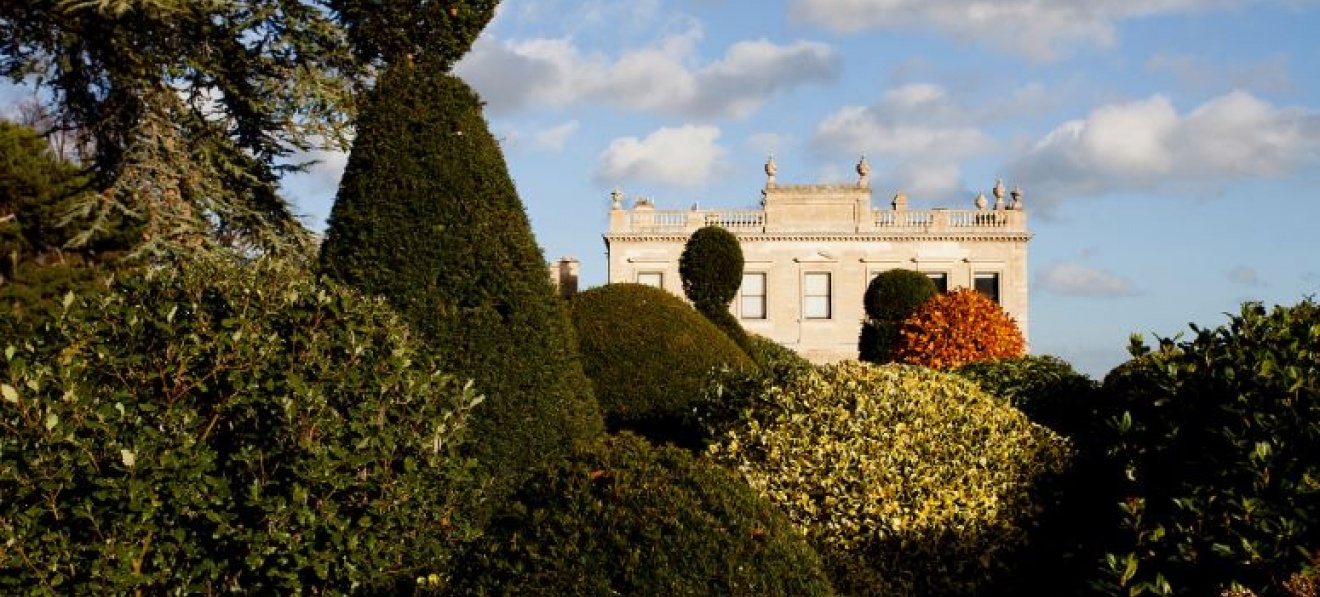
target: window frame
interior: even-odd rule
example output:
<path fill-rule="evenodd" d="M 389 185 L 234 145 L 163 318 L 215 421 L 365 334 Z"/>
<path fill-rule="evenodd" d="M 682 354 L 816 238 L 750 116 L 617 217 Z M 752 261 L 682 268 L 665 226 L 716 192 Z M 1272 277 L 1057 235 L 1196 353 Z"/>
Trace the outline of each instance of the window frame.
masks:
<path fill-rule="evenodd" d="M 833 297 L 833 272 L 827 271 L 804 271 L 802 279 L 802 319 L 807 320 L 829 320 L 833 319 L 832 301 Z M 825 292 L 821 294 L 812 294 L 809 280 L 817 276 L 823 276 L 825 283 Z M 812 304 L 812 299 L 821 299 L 824 298 L 824 315 L 813 315 Z"/>
<path fill-rule="evenodd" d="M 1003 302 L 1003 277 L 1001 272 L 993 270 L 975 270 L 972 275 L 972 289 L 989 298 L 997 304 L 1002 306 Z M 993 280 L 994 286 L 994 293 L 992 295 L 982 290 L 980 282 L 984 279 L 988 279 Z"/>
<path fill-rule="evenodd" d="M 635 283 L 662 289 L 664 289 L 664 280 L 665 276 L 663 271 L 647 270 L 645 271 L 637 271 L 635 278 Z M 657 283 L 653 284 L 643 281 L 643 277 L 656 276 Z"/>
<path fill-rule="evenodd" d="M 767 272 L 756 271 L 758 272 L 744 272 L 742 282 L 739 289 L 738 309 L 740 318 L 751 320 L 768 320 L 768 276 Z M 753 276 L 760 277 L 760 294 L 747 294 L 747 278 Z M 759 299 L 759 316 L 748 315 L 746 306 L 749 299 Z"/>

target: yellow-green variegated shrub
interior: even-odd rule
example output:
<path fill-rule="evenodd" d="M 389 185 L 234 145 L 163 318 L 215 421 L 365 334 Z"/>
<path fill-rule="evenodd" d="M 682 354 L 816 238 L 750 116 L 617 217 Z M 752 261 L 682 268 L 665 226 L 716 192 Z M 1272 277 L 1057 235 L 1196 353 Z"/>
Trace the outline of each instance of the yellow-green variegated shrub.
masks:
<path fill-rule="evenodd" d="M 752 486 L 786 511 L 824 555 L 836 589 L 842 594 L 877 596 L 960 595 L 982 594 L 1012 569 L 1015 556 L 1028 544 L 1028 533 L 1043 504 L 1034 495 L 1039 484 L 1065 468 L 1070 450 L 1065 439 L 1033 423 L 1003 400 L 984 393 L 973 383 L 952 375 L 907 365 L 847 363 L 793 372 L 781 383 L 766 389 L 758 410 L 709 449 L 712 457 L 739 470 Z"/>

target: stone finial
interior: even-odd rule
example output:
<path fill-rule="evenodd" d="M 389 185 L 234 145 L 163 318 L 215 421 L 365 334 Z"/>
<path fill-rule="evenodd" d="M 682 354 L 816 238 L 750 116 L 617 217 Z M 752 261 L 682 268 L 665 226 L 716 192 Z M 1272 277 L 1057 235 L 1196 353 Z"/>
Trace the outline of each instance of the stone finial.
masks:
<path fill-rule="evenodd" d="M 611 202 L 611 209 L 618 210 L 623 208 L 622 202 L 624 197 L 623 193 L 616 187 L 616 188 L 612 190 L 610 194 Z"/>
<path fill-rule="evenodd" d="M 1020 187 L 1016 187 L 1011 191 L 1012 203 L 1009 209 L 1018 210 L 1023 209 L 1023 193 Z"/>
<path fill-rule="evenodd" d="M 870 167 L 863 153 L 856 167 L 856 170 L 859 176 L 858 186 L 864 188 L 869 186 L 869 179 Z"/>
<path fill-rule="evenodd" d="M 992 192 L 994 197 L 998 200 L 1003 200 L 1005 193 L 1005 188 L 1001 179 L 997 177 L 995 185 Z"/>
<path fill-rule="evenodd" d="M 974 200 L 975 207 L 979 210 L 986 210 L 988 203 L 988 201 L 983 191 L 978 193 Z"/>
<path fill-rule="evenodd" d="M 766 163 L 765 162 L 764 170 L 767 176 L 767 180 L 766 187 L 774 187 L 776 183 L 777 165 L 774 159 L 774 155 L 770 154 Z"/>
<path fill-rule="evenodd" d="M 901 211 L 906 210 L 908 203 L 908 197 L 904 192 L 900 191 L 893 197 L 892 204 L 894 211 Z"/>

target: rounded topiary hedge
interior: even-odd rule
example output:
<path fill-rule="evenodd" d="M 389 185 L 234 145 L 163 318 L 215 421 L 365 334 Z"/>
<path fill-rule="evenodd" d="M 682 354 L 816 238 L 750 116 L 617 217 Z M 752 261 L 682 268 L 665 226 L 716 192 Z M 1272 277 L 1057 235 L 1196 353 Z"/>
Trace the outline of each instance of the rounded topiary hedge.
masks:
<path fill-rule="evenodd" d="M 818 555 L 777 508 L 763 500 L 736 475 L 673 447 L 655 448 L 636 436 L 624 434 L 578 450 L 574 455 L 536 474 L 515 493 L 508 507 L 497 514 L 481 539 L 456 563 L 451 592 L 458 595 L 639 596 L 709 595 L 806 597 L 832 595 Z"/>
<path fill-rule="evenodd" d="M 868 285 L 863 298 L 866 316 L 859 335 L 859 360 L 874 363 L 884 363 L 894 361 L 894 352 L 899 341 L 902 322 L 920 306 L 937 294 L 938 290 L 933 281 L 926 275 L 915 271 L 903 269 L 893 269 L 878 274 Z"/>
<path fill-rule="evenodd" d="M 867 286 L 863 300 L 865 313 L 869 319 L 880 321 L 902 321 L 933 296 L 938 295 L 938 289 L 928 275 L 919 272 L 900 268 L 884 271 L 874 277 Z"/>
<path fill-rule="evenodd" d="M 724 228 L 717 226 L 706 226 L 695 231 L 689 238 L 679 259 L 679 271 L 685 295 L 697 306 L 716 305 L 726 308 L 735 296 L 742 282 L 744 259 L 740 244 L 736 236 Z"/>
<path fill-rule="evenodd" d="M 1069 451 L 1066 440 L 1032 422 L 1001 399 L 985 393 L 969 380 L 923 368 L 895 364 L 878 366 L 846 361 L 836 365 L 801 370 L 766 388 L 747 422 L 731 430 L 710 449 L 711 457 L 741 472 L 751 486 L 787 512 L 823 555 L 835 586 L 844 595 L 889 596 L 983 595 L 1012 571 L 1028 543 L 1028 534 L 1044 505 L 1036 498 L 1036 488 L 1066 467 Z"/>
<path fill-rule="evenodd" d="M 686 446 L 699 445 L 703 434 L 693 418 L 693 406 L 712 370 L 725 365 L 738 369 L 755 369 L 755 364 L 733 341 L 679 298 L 663 290 L 639 284 L 621 283 L 590 289 L 571 298 L 570 311 L 577 333 L 584 371 L 594 384 L 595 394 L 610 429 L 629 429 L 660 442 L 672 442 Z"/>
<path fill-rule="evenodd" d="M 932 298 L 920 306 L 903 323 L 894 353 L 896 361 L 940 369 L 946 369 L 978 361 L 1017 357 L 1025 353 L 1025 340 L 1016 321 L 991 299 L 971 288 L 962 288 Z"/>

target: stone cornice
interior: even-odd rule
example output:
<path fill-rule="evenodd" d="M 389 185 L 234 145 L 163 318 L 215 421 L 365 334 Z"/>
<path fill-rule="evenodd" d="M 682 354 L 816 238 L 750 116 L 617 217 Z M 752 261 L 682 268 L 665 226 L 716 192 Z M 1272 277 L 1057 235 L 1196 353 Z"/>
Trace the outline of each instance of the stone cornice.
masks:
<path fill-rule="evenodd" d="M 736 234 L 740 240 L 747 241 L 774 242 L 778 241 L 799 242 L 893 242 L 934 241 L 957 242 L 1029 242 L 1034 235 L 1030 233 L 1011 233 L 901 233 L 883 234 L 811 233 L 751 234 Z M 669 242 L 686 243 L 688 235 L 680 234 L 646 233 L 602 234 L 606 242 Z"/>

